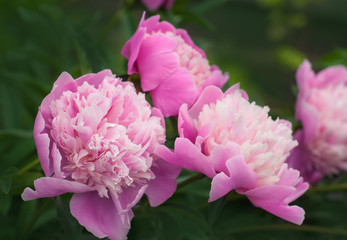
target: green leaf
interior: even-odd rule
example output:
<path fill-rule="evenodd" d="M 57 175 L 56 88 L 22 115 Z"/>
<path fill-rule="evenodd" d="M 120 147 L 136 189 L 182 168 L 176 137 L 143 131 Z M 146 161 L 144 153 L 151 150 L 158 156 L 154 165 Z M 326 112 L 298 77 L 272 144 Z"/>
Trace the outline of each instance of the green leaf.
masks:
<path fill-rule="evenodd" d="M 13 176 L 19 171 L 14 167 L 11 167 L 4 171 L 0 176 L 0 189 L 1 189 L 3 193 L 8 194 L 11 188 Z"/>

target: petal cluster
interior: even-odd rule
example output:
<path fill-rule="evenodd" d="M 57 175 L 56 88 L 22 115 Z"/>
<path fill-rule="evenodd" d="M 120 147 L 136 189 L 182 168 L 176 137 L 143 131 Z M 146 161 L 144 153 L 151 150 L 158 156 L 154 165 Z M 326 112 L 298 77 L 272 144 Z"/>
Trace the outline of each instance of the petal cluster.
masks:
<path fill-rule="evenodd" d="M 74 193 L 70 205 L 70 210 L 80 223 L 97 237 L 108 237 L 112 239 L 124 239 L 130 227 L 130 221 L 133 216 L 131 209 L 139 200 L 146 193 L 151 204 L 155 206 L 161 203 L 173 194 L 176 187 L 175 179 L 179 172 L 177 168 L 171 167 L 165 162 L 153 155 L 154 149 L 165 142 L 165 128 L 161 112 L 157 109 L 150 107 L 143 94 L 137 94 L 131 82 L 123 82 L 108 70 L 97 73 L 85 75 L 75 80 L 68 73 L 63 73 L 55 83 L 51 92 L 42 102 L 35 122 L 34 136 L 38 154 L 42 167 L 46 176 L 35 181 L 36 192 L 27 187 L 22 194 L 24 200 L 55 196 L 68 192 Z"/>
<path fill-rule="evenodd" d="M 210 66 L 204 52 L 194 44 L 185 30 L 181 29 L 176 29 L 168 22 L 159 22 L 159 16 L 154 16 L 144 20 L 144 14 L 137 30 L 130 40 L 126 43 L 121 52 L 124 57 L 128 59 L 128 74 L 139 73 L 141 80 L 141 87 L 143 91 L 150 92 L 154 106 L 160 109 L 165 117 L 172 116 L 176 116 L 181 105 L 185 103 L 190 107 L 201 93 L 206 86 L 213 85 L 221 87 L 225 84 L 228 78 L 227 74 L 223 75 L 217 66 Z"/>
<path fill-rule="evenodd" d="M 178 119 L 178 128 L 180 137 L 175 141 L 175 148 L 173 152 L 163 146 L 157 148 L 156 153 L 161 157 L 172 164 L 195 171 L 201 172 L 212 179 L 209 201 L 213 201 L 234 190 L 247 196 L 254 205 L 262 208 L 288 221 L 298 224 L 302 223 L 304 216 L 304 212 L 300 207 L 287 205 L 308 190 L 308 184 L 303 182 L 298 171 L 287 167 L 285 161 L 289 154 L 290 150 L 296 146 L 297 142 L 292 139 L 291 123 L 283 120 L 273 120 L 268 116 L 269 108 L 258 106 L 254 103 L 250 103 L 246 93 L 239 89 L 239 85 L 234 85 L 224 93 L 219 88 L 212 86 L 205 88 L 196 103 L 189 109 L 185 103 L 180 109 Z"/>
<path fill-rule="evenodd" d="M 302 128 L 296 132 L 295 137 L 299 141 L 299 146 L 295 148 L 288 161 L 290 165 L 300 170 L 303 174 L 306 180 L 312 183 L 319 181 L 325 175 L 338 174 L 339 172 L 347 170 L 347 73 L 347 69 L 342 66 L 336 66 L 327 68 L 316 74 L 313 71 L 309 62 L 306 59 L 299 68 L 296 75 L 299 91 L 296 106 L 296 119 L 302 122 Z"/>

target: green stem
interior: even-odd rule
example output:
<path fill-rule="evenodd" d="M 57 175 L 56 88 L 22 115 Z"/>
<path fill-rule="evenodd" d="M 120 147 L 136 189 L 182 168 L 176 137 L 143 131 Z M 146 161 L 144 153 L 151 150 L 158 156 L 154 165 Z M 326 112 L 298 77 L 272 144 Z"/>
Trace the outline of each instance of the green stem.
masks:
<path fill-rule="evenodd" d="M 345 230 L 315 226 L 305 225 L 300 226 L 287 224 L 275 224 L 270 225 L 256 226 L 251 227 L 247 227 L 230 230 L 225 233 L 230 234 L 236 234 L 252 232 L 263 231 L 280 231 L 285 230 L 298 231 L 318 233 L 329 234 L 339 235 L 343 236 L 347 236 L 347 231 Z"/>
<path fill-rule="evenodd" d="M 195 175 L 194 175 L 191 177 L 183 181 L 177 185 L 177 190 L 189 184 L 199 180 L 205 177 L 203 174 L 199 173 Z"/>
<path fill-rule="evenodd" d="M 27 165 L 21 169 L 17 172 L 17 175 L 20 175 L 26 172 L 32 168 L 40 163 L 39 159 L 35 159 L 35 160 L 31 162 Z"/>
<path fill-rule="evenodd" d="M 343 190 L 347 190 L 347 183 L 343 183 L 345 184 L 339 184 L 335 185 L 325 186 L 312 187 L 309 191 L 310 192 L 321 192 L 330 191 Z"/>

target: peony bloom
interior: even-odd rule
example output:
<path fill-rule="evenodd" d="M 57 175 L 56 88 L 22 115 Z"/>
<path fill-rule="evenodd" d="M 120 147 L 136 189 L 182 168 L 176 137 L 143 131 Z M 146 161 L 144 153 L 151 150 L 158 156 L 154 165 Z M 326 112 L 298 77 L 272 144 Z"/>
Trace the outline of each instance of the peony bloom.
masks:
<path fill-rule="evenodd" d="M 46 177 L 37 179 L 34 183 L 36 191 L 26 187 L 21 197 L 26 201 L 38 198 L 57 196 L 69 192 L 73 194 L 70 204 L 70 210 L 73 216 L 89 231 L 99 238 L 108 237 L 112 239 L 125 239 L 130 226 L 130 221 L 133 216 L 131 209 L 145 192 L 152 206 L 159 205 L 172 195 L 176 188 L 176 183 L 175 179 L 179 173 L 179 169 L 158 158 L 153 155 L 154 149 L 165 142 L 165 129 L 162 115 L 158 109 L 152 109 L 145 99 L 144 94 L 137 94 L 131 82 L 122 82 L 107 69 L 96 74 L 87 74 L 75 80 L 67 73 L 62 73 L 55 83 L 51 92 L 43 101 L 39 109 L 34 128 L 34 137 L 39 158 Z"/>
<path fill-rule="evenodd" d="M 137 30 L 130 40 L 126 43 L 121 52 L 124 57 L 128 59 L 128 74 L 139 73 L 141 80 L 141 86 L 143 91 L 150 92 L 154 106 L 160 109 L 165 117 L 172 116 L 177 116 L 180 107 L 184 102 L 190 107 L 201 93 L 206 86 L 213 85 L 221 87 L 225 84 L 228 79 L 228 74 L 223 75 L 217 66 L 210 66 L 204 52 L 196 46 L 194 44 L 184 29 L 176 29 L 168 22 L 159 22 L 159 16 L 154 16 L 144 20 L 145 15 L 144 13 Z"/>
<path fill-rule="evenodd" d="M 249 104 L 247 95 L 244 91 L 240 90 L 238 85 L 234 85 L 224 93 L 218 88 L 214 86 L 206 87 L 196 103 L 188 110 L 187 104 L 182 105 L 179 112 L 178 121 L 179 138 L 176 139 L 174 152 L 163 146 L 157 148 L 156 153 L 170 163 L 180 167 L 203 173 L 212 179 L 209 202 L 213 201 L 227 194 L 232 190 L 236 190 L 240 194 L 244 194 L 256 206 L 286 220 L 300 225 L 304 218 L 304 210 L 297 206 L 289 206 L 289 203 L 301 196 L 308 189 L 308 184 L 303 182 L 298 171 L 287 167 L 285 161 L 291 149 L 298 144 L 292 138 L 291 126 L 289 122 L 278 119 L 274 121 L 268 116 L 269 108 L 257 106 L 254 102 Z"/>
<path fill-rule="evenodd" d="M 166 9 L 171 9 L 173 5 L 174 1 L 175 0 L 141 0 L 142 4 L 144 4 L 150 11 L 154 11 L 160 8 L 160 7 L 164 7 Z"/>
<path fill-rule="evenodd" d="M 302 122 L 302 128 L 296 132 L 295 137 L 299 141 L 299 146 L 294 149 L 288 160 L 289 165 L 301 171 L 306 181 L 313 183 L 317 182 L 325 175 L 331 175 L 347 170 L 347 69 L 342 66 L 338 66 L 330 67 L 316 74 L 312 70 L 310 62 L 305 60 L 299 68 L 296 75 L 299 92 L 296 104 L 296 119 Z"/>

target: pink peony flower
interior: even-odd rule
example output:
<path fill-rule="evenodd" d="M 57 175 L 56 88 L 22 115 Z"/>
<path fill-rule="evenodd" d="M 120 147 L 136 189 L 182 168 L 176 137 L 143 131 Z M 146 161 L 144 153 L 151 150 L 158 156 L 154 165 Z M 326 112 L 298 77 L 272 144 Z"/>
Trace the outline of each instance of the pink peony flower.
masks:
<path fill-rule="evenodd" d="M 51 92 L 43 101 L 39 109 L 34 128 L 34 137 L 39 158 L 46 177 L 37 179 L 34 183 L 36 191 L 26 187 L 21 197 L 26 201 L 38 198 L 57 196 L 69 192 L 74 193 L 70 203 L 70 210 L 73 216 L 89 231 L 99 238 L 108 237 L 112 239 L 125 239 L 130 226 L 130 221 L 133 216 L 131 209 L 145 193 L 151 205 L 156 207 L 172 195 L 176 188 L 176 183 L 175 179 L 179 173 L 179 169 L 158 158 L 153 155 L 154 149 L 165 142 L 165 131 L 162 113 L 157 109 L 152 109 L 145 99 L 144 94 L 137 94 L 131 82 L 123 82 L 107 69 L 96 74 L 87 74 L 75 80 L 67 73 L 62 73 L 55 83 Z"/>
<path fill-rule="evenodd" d="M 281 119 L 273 120 L 268 116 L 269 108 L 257 106 L 254 102 L 249 104 L 247 94 L 239 89 L 239 85 L 234 85 L 224 94 L 218 87 L 212 86 L 205 88 L 198 100 L 189 110 L 187 104 L 182 105 L 179 112 L 178 123 L 179 138 L 175 141 L 175 147 L 174 152 L 163 146 L 157 148 L 156 153 L 170 163 L 180 167 L 203 173 L 212 179 L 209 202 L 213 201 L 227 194 L 232 190 L 236 190 L 240 194 L 244 194 L 256 206 L 286 220 L 300 225 L 304 218 L 304 210 L 297 206 L 289 206 L 289 203 L 301 196 L 308 189 L 308 184 L 303 182 L 298 171 L 290 168 L 284 163 L 291 149 L 296 146 L 297 142 L 293 141 L 290 123 Z"/>
<path fill-rule="evenodd" d="M 201 93 L 206 86 L 213 85 L 221 87 L 225 84 L 228 79 L 228 74 L 223 75 L 217 66 L 210 66 L 204 52 L 196 46 L 194 44 L 184 29 L 176 29 L 168 22 L 159 22 L 159 16 L 154 16 L 144 20 L 145 15 L 144 13 L 137 30 L 130 40 L 126 43 L 121 52 L 124 57 L 128 59 L 128 74 L 139 73 L 141 80 L 141 86 L 143 91 L 150 92 L 154 106 L 160 109 L 165 117 L 172 116 L 176 116 L 181 105 L 185 103 L 190 107 Z"/>
<path fill-rule="evenodd" d="M 296 104 L 296 119 L 302 122 L 302 129 L 295 132 L 295 138 L 299 141 L 299 146 L 295 148 L 288 159 L 288 164 L 293 167 L 301 171 L 306 181 L 313 183 L 317 182 L 325 175 L 338 174 L 339 172 L 347 170 L 347 73 L 347 69 L 342 66 L 338 66 L 330 67 L 316 74 L 312 70 L 310 62 L 305 60 L 299 68 L 296 75 L 299 92 Z"/>
<path fill-rule="evenodd" d="M 150 11 L 154 11 L 160 8 L 160 7 L 164 7 L 166 9 L 171 9 L 173 5 L 174 1 L 175 0 L 141 0 L 142 4 L 144 4 Z"/>

